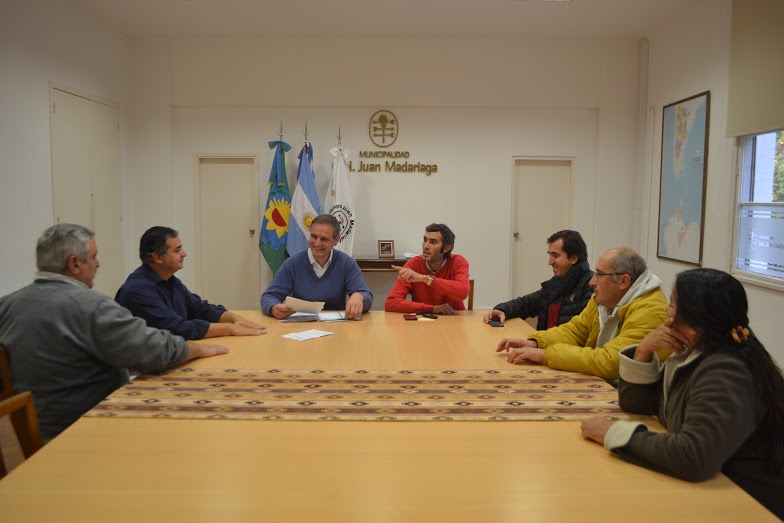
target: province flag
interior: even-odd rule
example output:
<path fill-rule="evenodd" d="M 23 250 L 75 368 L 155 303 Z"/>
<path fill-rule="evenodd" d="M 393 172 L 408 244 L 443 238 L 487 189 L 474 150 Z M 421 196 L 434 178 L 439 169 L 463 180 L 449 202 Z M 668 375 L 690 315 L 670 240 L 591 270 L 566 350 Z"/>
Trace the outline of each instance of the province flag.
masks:
<path fill-rule="evenodd" d="M 270 149 L 276 149 L 269 179 L 269 191 L 261 226 L 261 230 L 259 238 L 259 247 L 272 272 L 276 273 L 287 257 L 286 249 L 287 235 L 289 224 L 291 202 L 285 166 L 285 152 L 292 148 L 281 140 L 268 142 Z"/>
<path fill-rule="evenodd" d="M 324 201 L 323 212 L 331 214 L 337 219 L 340 225 L 340 235 L 339 242 L 335 248 L 349 255 L 353 255 L 353 244 L 355 228 L 355 210 L 352 199 L 348 176 L 349 170 L 348 164 L 349 150 L 339 146 L 330 150 L 331 154 L 335 157 L 333 163 L 333 177 Z"/>
<path fill-rule="evenodd" d="M 299 165 L 297 175 L 298 183 L 292 198 L 287 244 L 286 248 L 290 256 L 307 249 L 309 245 L 308 241 L 310 228 L 312 220 L 321 213 L 321 205 L 318 196 L 312 164 L 313 160 L 313 146 L 306 141 L 299 155 Z"/>

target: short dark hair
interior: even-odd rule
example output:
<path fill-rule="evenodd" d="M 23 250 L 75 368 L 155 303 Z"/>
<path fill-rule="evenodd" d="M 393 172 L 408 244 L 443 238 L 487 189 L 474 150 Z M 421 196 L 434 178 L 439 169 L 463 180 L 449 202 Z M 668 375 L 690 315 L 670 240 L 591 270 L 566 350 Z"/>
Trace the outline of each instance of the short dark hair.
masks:
<path fill-rule="evenodd" d="M 333 238 L 338 238 L 340 234 L 340 224 L 336 217 L 331 214 L 322 214 L 317 216 L 313 219 L 311 223 L 311 227 L 316 224 L 329 225 L 333 227 Z"/>
<path fill-rule="evenodd" d="M 587 259 L 587 247 L 582 237 L 579 232 L 571 230 L 562 230 L 553 234 L 546 240 L 548 244 L 552 243 L 558 240 L 562 240 L 562 246 L 564 251 L 568 257 L 577 256 L 579 263 Z"/>
<path fill-rule="evenodd" d="M 141 237 L 139 249 L 139 254 L 141 261 L 145 264 L 151 264 L 153 261 L 152 255 L 157 254 L 160 256 L 165 256 L 168 248 L 167 242 L 169 238 L 174 238 L 178 237 L 178 231 L 168 227 L 162 226 L 155 226 L 148 229 Z"/>
<path fill-rule="evenodd" d="M 426 227 L 426 232 L 439 232 L 442 236 L 443 245 L 442 250 L 444 246 L 449 246 L 452 248 L 449 251 L 445 252 L 445 258 L 449 257 L 454 249 L 455 235 L 452 231 L 447 225 L 443 224 L 432 223 Z"/>

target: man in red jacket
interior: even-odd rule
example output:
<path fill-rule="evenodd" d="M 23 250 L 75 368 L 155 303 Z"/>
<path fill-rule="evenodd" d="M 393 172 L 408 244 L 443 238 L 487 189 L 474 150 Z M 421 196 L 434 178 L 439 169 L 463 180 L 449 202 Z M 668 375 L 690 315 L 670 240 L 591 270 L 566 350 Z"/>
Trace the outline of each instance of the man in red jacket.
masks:
<path fill-rule="evenodd" d="M 454 247 L 455 235 L 446 225 L 434 223 L 426 227 L 422 247 L 423 254 L 411 259 L 402 267 L 392 265 L 398 272 L 398 278 L 385 303 L 385 311 L 390 312 L 419 313 L 428 313 L 444 315 L 454 314 L 455 310 L 466 310 L 463 302 L 469 294 L 469 264 L 463 256 L 451 253 Z M 410 294 L 411 302 L 406 299 Z"/>

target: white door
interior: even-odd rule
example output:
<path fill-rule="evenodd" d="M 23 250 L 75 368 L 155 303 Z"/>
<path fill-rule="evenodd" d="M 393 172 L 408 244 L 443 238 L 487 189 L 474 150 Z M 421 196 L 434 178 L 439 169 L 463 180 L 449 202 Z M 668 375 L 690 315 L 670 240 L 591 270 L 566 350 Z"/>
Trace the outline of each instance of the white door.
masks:
<path fill-rule="evenodd" d="M 555 232 L 570 228 L 571 190 L 571 161 L 558 159 L 518 159 L 515 163 L 514 186 L 515 199 L 513 216 L 512 281 L 513 297 L 523 296 L 539 289 L 542 282 L 552 277 L 552 270 L 548 264 L 546 239 Z M 528 321 L 535 327 L 536 318 Z"/>
<path fill-rule="evenodd" d="M 95 280 L 95 289 L 112 296 L 124 281 L 122 215 L 120 136 L 120 113 L 118 108 L 90 98 L 86 95 L 76 95 L 54 87 L 51 91 L 51 120 L 53 207 L 55 223 L 74 223 L 83 225 L 95 231 L 101 265 Z"/>
<path fill-rule="evenodd" d="M 259 207 L 258 168 L 254 157 L 221 157 L 217 158 L 198 158 L 198 186 L 196 207 L 197 217 L 197 292 L 202 298 L 232 310 L 258 310 L 260 297 L 260 252 L 258 247 Z"/>

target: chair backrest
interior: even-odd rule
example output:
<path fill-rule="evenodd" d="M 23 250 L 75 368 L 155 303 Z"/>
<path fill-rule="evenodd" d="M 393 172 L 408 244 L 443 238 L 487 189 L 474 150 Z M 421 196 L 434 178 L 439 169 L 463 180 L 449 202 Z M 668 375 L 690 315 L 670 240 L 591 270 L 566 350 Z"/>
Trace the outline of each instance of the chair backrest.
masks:
<path fill-rule="evenodd" d="M 16 435 L 25 458 L 29 458 L 42 447 L 42 442 L 32 394 L 30 391 L 26 391 L 0 401 L 0 418 L 10 416 Z M 0 478 L 4 477 L 8 472 L 1 450 L 0 453 Z"/>
<path fill-rule="evenodd" d="M 474 285 L 474 279 L 469 279 L 469 292 L 468 299 L 467 310 L 473 310 Z"/>
<path fill-rule="evenodd" d="M 13 388 L 10 367 L 5 350 L 1 345 L 0 348 L 0 384 L 2 387 L 0 390 L 0 400 L 7 399 L 13 395 Z"/>

